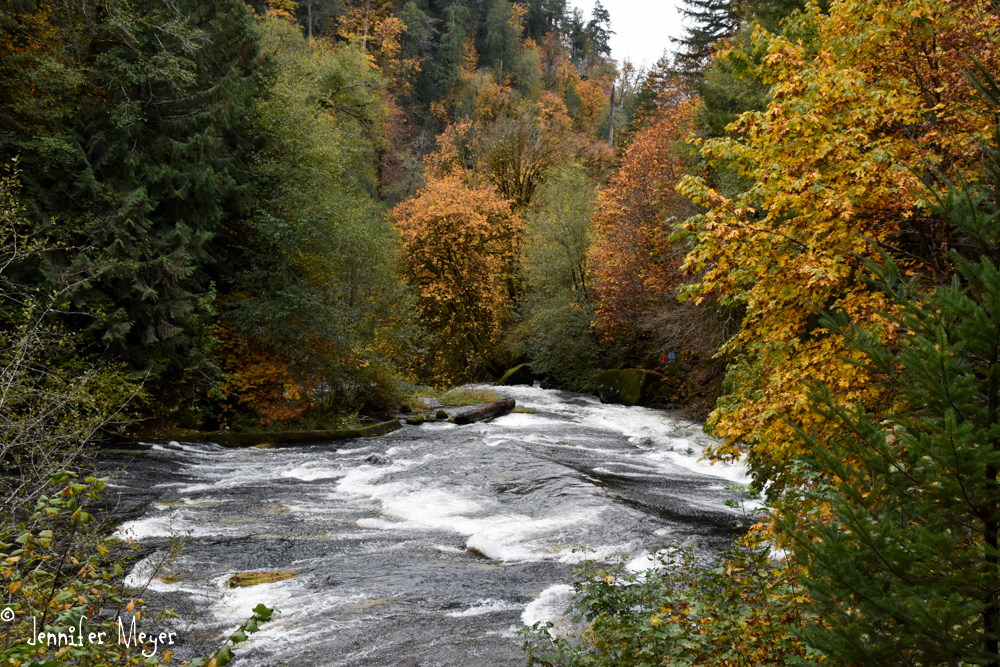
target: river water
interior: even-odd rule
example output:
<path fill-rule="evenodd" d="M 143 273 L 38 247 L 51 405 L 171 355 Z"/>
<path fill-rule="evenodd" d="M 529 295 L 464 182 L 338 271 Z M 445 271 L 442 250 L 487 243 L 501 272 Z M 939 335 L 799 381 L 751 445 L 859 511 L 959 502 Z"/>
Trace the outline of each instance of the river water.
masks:
<path fill-rule="evenodd" d="M 499 390 L 538 414 L 511 414 L 487 423 L 459 426 L 442 422 L 406 427 L 383 437 L 279 448 L 229 449 L 202 443 L 143 444 L 108 455 L 107 465 L 129 464 L 110 489 L 119 494 L 120 507 L 132 517 L 119 528 L 119 535 L 136 541 L 146 556 L 133 567 L 128 583 L 148 586 L 147 603 L 175 608 L 181 618 L 154 622 L 180 633 L 179 657 L 201 650 L 245 620 L 259 601 L 281 612 L 237 654 L 236 665 L 469 666 L 525 665 L 518 629 L 537 621 L 558 621 L 570 600 L 570 568 L 584 558 L 628 557 L 632 569 L 641 569 L 651 550 L 674 541 L 694 541 L 706 558 L 729 544 L 736 512 L 723 503 L 735 495 L 725 487 L 748 482 L 742 468 L 697 461 L 709 440 L 697 425 L 656 410 L 601 404 L 591 396 L 526 387 Z M 296 575 L 283 581 L 232 590 L 225 583 L 235 572 L 288 571 Z"/>

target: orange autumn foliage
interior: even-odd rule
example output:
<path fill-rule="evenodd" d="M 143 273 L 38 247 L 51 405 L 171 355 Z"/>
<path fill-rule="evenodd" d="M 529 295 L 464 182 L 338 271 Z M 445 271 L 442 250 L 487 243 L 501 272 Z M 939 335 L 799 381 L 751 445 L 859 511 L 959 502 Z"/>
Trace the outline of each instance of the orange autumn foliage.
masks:
<path fill-rule="evenodd" d="M 1000 18 L 994 4 L 977 0 L 890 0 L 878 3 L 844 0 L 831 4 L 828 13 L 813 3 L 785 29 L 805 39 L 758 32 L 754 47 L 765 56 L 757 74 L 772 87 L 767 110 L 746 113 L 730 127 L 734 135 L 705 142 L 700 155 L 711 164 L 728 165 L 751 184 L 735 197 L 694 176 L 682 182 L 683 191 L 709 209 L 684 225 L 696 242 L 687 265 L 703 277 L 689 293 L 694 301 L 714 297 L 747 309 L 742 330 L 725 348 L 737 361 L 727 370 L 731 391 L 718 402 L 709 424 L 725 442 L 713 453 L 729 460 L 744 455 L 758 481 L 795 481 L 786 463 L 805 453 L 806 443 L 796 435 L 796 426 L 808 432 L 815 428 L 821 443 L 830 424 L 810 408 L 805 383 L 822 382 L 843 403 L 877 401 L 871 374 L 850 359 L 858 354 L 842 337 L 819 327 L 816 308 L 842 311 L 854 321 L 893 337 L 896 325 L 884 318 L 885 296 L 870 288 L 862 259 L 877 258 L 879 248 L 897 256 L 911 276 L 921 274 L 930 281 L 948 279 L 948 248 L 953 242 L 920 203 L 926 192 L 918 178 L 939 172 L 958 180 L 977 174 L 981 146 L 995 120 L 965 75 L 973 55 L 994 73 L 999 68 Z M 731 57 L 752 59 L 736 50 Z"/>
<path fill-rule="evenodd" d="M 680 276 L 678 271 L 683 255 L 669 238 L 674 229 L 670 218 L 684 218 L 694 212 L 692 203 L 674 189 L 683 174 L 683 166 L 678 143 L 690 127 L 696 101 L 686 96 L 679 96 L 660 110 L 635 137 L 625 155 L 620 169 L 599 194 L 594 218 L 595 240 L 589 252 L 589 259 L 594 272 L 593 292 L 596 299 L 596 325 L 604 338 L 622 340 L 633 338 L 643 328 L 640 322 L 655 301 L 674 291 Z"/>
<path fill-rule="evenodd" d="M 258 414 L 262 425 L 288 422 L 304 413 L 309 406 L 311 396 L 296 377 L 291 364 L 281 358 L 260 342 L 248 341 L 238 336 L 234 326 L 222 322 L 213 333 L 219 341 L 218 352 L 220 361 L 227 378 L 219 387 L 226 401 L 225 406 L 229 411 L 238 407 L 252 410 Z"/>
<path fill-rule="evenodd" d="M 498 195 L 492 186 L 472 183 L 460 173 L 433 173 L 417 196 L 398 205 L 391 213 L 402 238 L 402 262 L 407 282 L 417 291 L 417 306 L 422 324 L 431 335 L 425 367 L 429 374 L 446 381 L 465 377 L 488 364 L 501 345 L 502 335 L 510 317 L 515 295 L 513 273 L 523 225 L 521 220 L 511 209 L 511 203 Z"/>

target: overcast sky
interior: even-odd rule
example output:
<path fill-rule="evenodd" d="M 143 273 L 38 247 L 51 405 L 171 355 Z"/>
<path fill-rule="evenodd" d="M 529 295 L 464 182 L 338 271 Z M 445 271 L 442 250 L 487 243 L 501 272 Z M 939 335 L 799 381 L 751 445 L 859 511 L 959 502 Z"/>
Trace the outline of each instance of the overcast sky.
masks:
<path fill-rule="evenodd" d="M 612 35 L 610 42 L 613 57 L 620 62 L 627 57 L 637 66 L 644 61 L 648 67 L 657 61 L 666 47 L 672 50 L 670 38 L 682 36 L 683 27 L 676 6 L 681 0 L 602 0 L 602 3 L 610 13 L 612 30 L 617 34 Z M 588 20 L 594 4 L 593 0 L 571 0 L 571 5 L 582 8 Z"/>

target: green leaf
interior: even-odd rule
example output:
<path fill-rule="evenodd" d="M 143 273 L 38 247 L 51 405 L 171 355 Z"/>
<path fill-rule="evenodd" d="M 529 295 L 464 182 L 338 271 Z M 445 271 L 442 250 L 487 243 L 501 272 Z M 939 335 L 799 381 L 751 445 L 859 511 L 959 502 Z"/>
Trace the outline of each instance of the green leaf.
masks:
<path fill-rule="evenodd" d="M 216 656 L 216 663 L 218 667 L 225 667 L 232 659 L 232 653 L 230 647 L 222 647 Z"/>
<path fill-rule="evenodd" d="M 270 620 L 273 613 L 276 610 L 271 608 L 266 607 L 263 603 L 256 605 L 253 611 L 259 621 L 266 622 Z"/>

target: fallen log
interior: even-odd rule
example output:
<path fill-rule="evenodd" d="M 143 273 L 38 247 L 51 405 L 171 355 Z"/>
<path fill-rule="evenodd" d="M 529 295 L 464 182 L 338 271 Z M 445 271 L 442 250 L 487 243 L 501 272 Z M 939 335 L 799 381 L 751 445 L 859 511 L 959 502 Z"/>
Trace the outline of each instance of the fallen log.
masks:
<path fill-rule="evenodd" d="M 464 425 L 504 415 L 512 411 L 515 406 L 515 400 L 508 398 L 471 409 L 454 417 L 455 424 Z"/>

